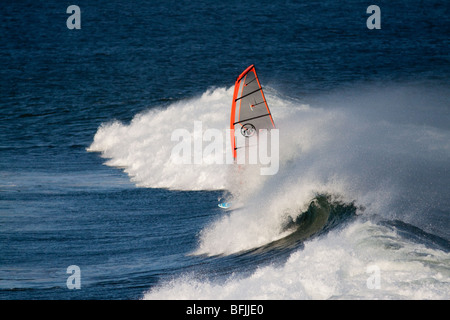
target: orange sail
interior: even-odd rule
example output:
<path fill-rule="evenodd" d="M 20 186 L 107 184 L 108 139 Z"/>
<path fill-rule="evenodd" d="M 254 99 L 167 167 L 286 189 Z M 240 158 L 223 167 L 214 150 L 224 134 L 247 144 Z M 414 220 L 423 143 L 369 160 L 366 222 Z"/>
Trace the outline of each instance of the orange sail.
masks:
<path fill-rule="evenodd" d="M 231 134 L 231 145 L 233 157 L 236 159 L 238 150 L 245 147 L 245 143 L 239 144 L 238 140 L 242 141 L 244 139 L 236 139 L 236 135 L 241 135 L 247 138 L 259 133 L 260 130 L 265 129 L 269 130 L 275 128 L 275 125 L 266 100 L 259 80 L 256 73 L 255 66 L 251 65 L 240 74 L 235 83 L 231 112 L 230 124 Z"/>

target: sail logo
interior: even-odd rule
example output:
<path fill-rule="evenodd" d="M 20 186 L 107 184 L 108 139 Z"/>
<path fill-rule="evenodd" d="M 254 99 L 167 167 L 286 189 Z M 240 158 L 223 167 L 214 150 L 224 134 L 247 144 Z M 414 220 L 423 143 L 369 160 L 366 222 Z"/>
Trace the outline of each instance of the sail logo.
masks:
<path fill-rule="evenodd" d="M 235 159 L 230 151 L 231 145 L 230 137 L 234 135 L 233 129 L 220 130 L 215 128 L 209 128 L 203 131 L 203 125 L 201 121 L 194 121 L 194 127 L 193 132 L 182 128 L 176 129 L 171 133 L 171 142 L 177 142 L 171 151 L 170 159 L 173 164 L 195 164 L 199 165 L 222 164 L 255 165 L 260 166 L 260 175 L 275 175 L 279 169 L 279 129 L 274 129 L 268 130 L 264 129 L 257 132 L 255 128 L 249 127 L 243 129 L 242 134 L 236 135 L 239 144 L 244 151 L 239 153 L 239 156 Z"/>

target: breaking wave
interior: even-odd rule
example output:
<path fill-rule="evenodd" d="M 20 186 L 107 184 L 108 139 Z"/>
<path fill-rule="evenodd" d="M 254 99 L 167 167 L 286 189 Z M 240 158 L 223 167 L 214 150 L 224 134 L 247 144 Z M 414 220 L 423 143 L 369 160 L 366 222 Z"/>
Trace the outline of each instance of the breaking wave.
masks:
<path fill-rule="evenodd" d="M 303 250 L 294 251 L 283 265 L 262 267 L 247 277 L 232 276 L 224 281 L 209 280 L 201 281 L 186 275 L 152 289 L 144 298 L 342 298 L 355 296 L 385 298 L 449 298 L 449 255 L 447 246 L 437 248 L 429 245 L 429 237 L 419 244 L 399 231 L 398 225 L 380 224 L 379 221 L 399 221 L 447 241 L 450 200 L 446 194 L 449 184 L 450 140 L 448 104 L 449 96 L 442 87 L 411 84 L 378 87 L 360 87 L 308 98 L 308 102 L 285 96 L 270 87 L 265 93 L 280 134 L 280 165 L 278 173 L 272 176 L 261 176 L 253 170 L 228 164 L 175 164 L 170 157 L 175 143 L 170 137 L 174 129 L 181 128 L 192 132 L 192 143 L 205 143 L 204 137 L 194 134 L 194 121 L 201 121 L 203 131 L 212 128 L 225 131 L 228 125 L 232 88 L 217 88 L 208 90 L 200 96 L 176 102 L 166 107 L 154 108 L 137 115 L 127 124 L 116 121 L 103 124 L 98 130 L 88 151 L 101 152 L 108 165 L 122 168 L 139 187 L 191 190 L 226 190 L 236 207 L 230 211 L 224 211 L 200 231 L 195 255 L 234 255 L 240 252 L 297 246 Z M 368 265 L 375 265 L 383 271 L 381 290 L 369 290 L 365 283 Z M 346 219 L 328 220 L 330 212 L 339 208 L 354 218 L 350 224 L 342 223 Z M 224 140 L 224 158 L 227 151 Z"/>

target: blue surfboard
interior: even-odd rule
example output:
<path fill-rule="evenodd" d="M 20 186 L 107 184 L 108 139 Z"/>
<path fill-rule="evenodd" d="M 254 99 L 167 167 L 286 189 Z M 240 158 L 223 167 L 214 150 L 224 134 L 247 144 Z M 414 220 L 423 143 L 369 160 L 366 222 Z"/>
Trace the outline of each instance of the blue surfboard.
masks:
<path fill-rule="evenodd" d="M 217 205 L 221 208 L 226 209 L 230 208 L 232 204 L 229 202 L 222 202 L 224 203 L 220 203 Z"/>

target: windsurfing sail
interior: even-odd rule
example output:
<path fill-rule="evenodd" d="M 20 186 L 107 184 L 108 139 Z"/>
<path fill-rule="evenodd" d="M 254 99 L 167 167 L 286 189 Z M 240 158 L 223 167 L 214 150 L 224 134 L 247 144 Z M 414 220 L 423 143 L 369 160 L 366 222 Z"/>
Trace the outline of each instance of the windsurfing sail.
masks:
<path fill-rule="evenodd" d="M 238 151 L 246 147 L 246 139 L 241 139 L 238 135 L 248 138 L 259 134 L 260 130 L 264 129 L 269 130 L 275 128 L 275 125 L 261 86 L 259 79 L 258 79 L 254 65 L 251 65 L 240 74 L 235 83 L 231 112 L 230 126 L 231 132 L 231 146 L 234 159 L 236 160 Z"/>

